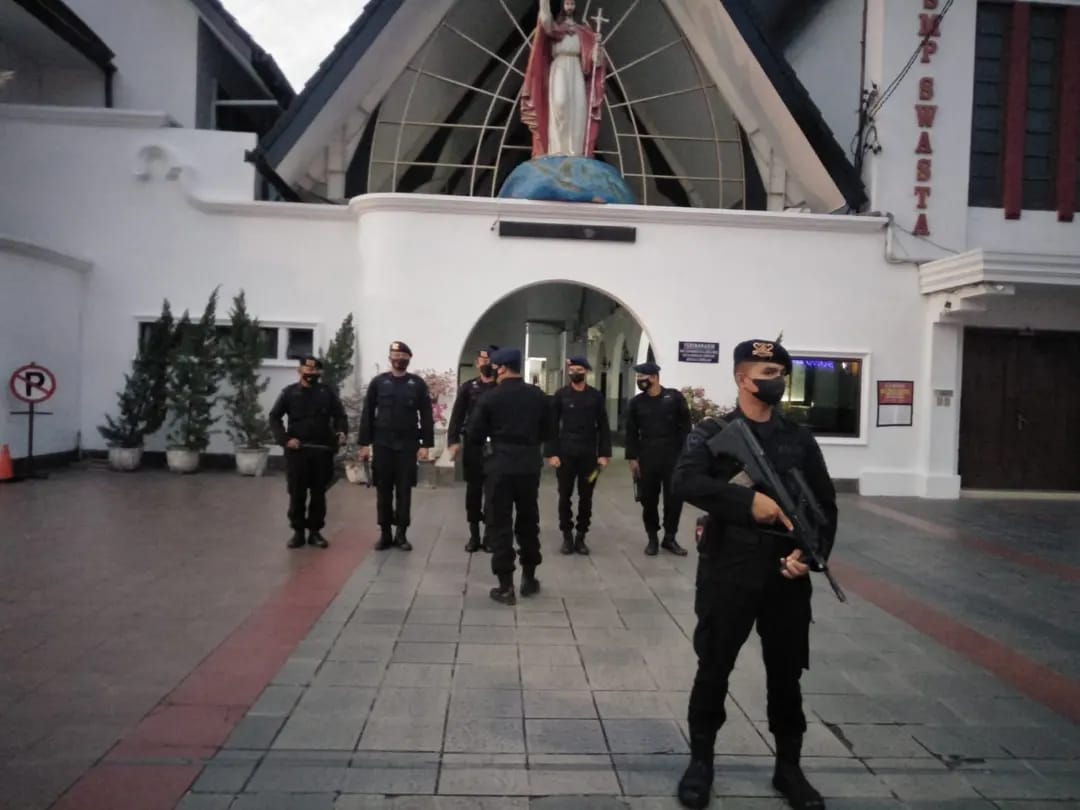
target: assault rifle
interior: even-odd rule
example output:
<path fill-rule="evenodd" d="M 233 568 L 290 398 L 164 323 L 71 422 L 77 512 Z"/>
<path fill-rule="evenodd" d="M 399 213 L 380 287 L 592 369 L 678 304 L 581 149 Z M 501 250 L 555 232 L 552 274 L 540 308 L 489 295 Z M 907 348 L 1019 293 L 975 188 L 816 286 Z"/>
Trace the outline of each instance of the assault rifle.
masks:
<path fill-rule="evenodd" d="M 846 596 L 832 575 L 822 555 L 824 539 L 821 534 L 828 520 L 800 470 L 792 469 L 789 474 L 795 489 L 795 498 L 788 490 L 768 459 L 756 437 L 743 419 L 735 418 L 709 440 L 707 446 L 714 455 L 728 457 L 734 460 L 754 485 L 762 488 L 766 494 L 775 500 L 794 527 L 793 533 L 758 529 L 764 533 L 792 539 L 801 550 L 812 570 L 823 573 L 840 602 L 846 602 Z"/>

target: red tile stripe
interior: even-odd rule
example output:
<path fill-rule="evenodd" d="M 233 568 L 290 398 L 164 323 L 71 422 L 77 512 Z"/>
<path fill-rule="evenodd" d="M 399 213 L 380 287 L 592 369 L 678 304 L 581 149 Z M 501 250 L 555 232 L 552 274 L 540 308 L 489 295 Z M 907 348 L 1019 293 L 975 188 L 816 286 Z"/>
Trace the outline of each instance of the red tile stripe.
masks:
<path fill-rule="evenodd" d="M 954 528 L 942 525 L 879 504 L 859 501 L 858 506 L 863 510 L 911 527 L 939 539 L 958 542 L 964 546 L 1027 568 L 1072 582 L 1080 582 L 1080 567 L 1061 562 L 1052 562 L 1037 556 L 1018 551 L 1008 545 L 967 534 Z"/>
<path fill-rule="evenodd" d="M 1062 71 L 1059 127 L 1057 195 L 1058 219 L 1064 222 L 1072 222 L 1076 208 L 1077 154 L 1080 143 L 1080 7 L 1068 7 L 1065 12 L 1064 46 L 1062 57 Z"/>
<path fill-rule="evenodd" d="M 1005 215 L 1007 219 L 1018 219 L 1021 213 L 1023 198 L 1023 165 L 1027 110 L 1028 50 L 1030 27 L 1030 5 L 1025 2 L 1016 2 L 1013 6 L 1006 64 L 1008 72 L 1006 99 L 1004 145 L 1003 188 Z"/>
<path fill-rule="evenodd" d="M 306 550 L 298 553 L 310 555 L 310 563 L 295 572 L 273 596 L 254 611 L 242 624 L 53 805 L 54 810 L 110 810 L 121 805 L 146 810 L 172 810 L 202 771 L 204 761 L 214 755 L 347 581 L 376 540 L 374 532 L 348 531 L 335 534 L 327 551 Z"/>
<path fill-rule="evenodd" d="M 1080 683 L 1036 662 L 996 641 L 954 620 L 948 615 L 913 598 L 898 587 L 864 572 L 837 559 L 829 564 L 845 588 L 910 625 L 921 632 L 983 667 L 1027 696 L 1076 723 L 1080 723 Z"/>

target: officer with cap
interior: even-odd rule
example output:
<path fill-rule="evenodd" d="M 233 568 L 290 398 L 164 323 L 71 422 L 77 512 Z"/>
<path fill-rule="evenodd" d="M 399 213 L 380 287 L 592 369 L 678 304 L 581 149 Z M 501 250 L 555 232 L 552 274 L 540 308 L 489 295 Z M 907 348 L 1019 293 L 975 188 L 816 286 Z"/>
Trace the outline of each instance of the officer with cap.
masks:
<path fill-rule="evenodd" d="M 563 541 L 561 554 L 589 554 L 584 538 L 590 528 L 593 492 L 597 473 L 609 463 L 612 454 L 610 430 L 605 399 L 601 392 L 586 383 L 586 376 L 591 367 L 586 357 L 574 356 L 567 360 L 568 385 L 558 390 L 552 398 L 553 424 L 553 438 L 546 446 L 544 455 L 557 473 L 559 500 L 559 518 Z M 576 481 L 578 492 L 578 512 L 575 537 L 571 501 Z"/>
<path fill-rule="evenodd" d="M 371 446 L 375 448 L 372 473 L 377 490 L 377 517 L 382 533 L 375 549 L 383 550 L 395 545 L 406 552 L 413 549 L 405 534 L 411 519 L 411 491 L 417 482 L 418 461 L 427 459 L 430 447 L 434 445 L 433 410 L 428 387 L 422 378 L 407 371 L 412 355 L 411 349 L 403 342 L 395 341 L 390 344 L 389 358 L 391 370 L 376 376 L 368 387 L 360 422 L 358 439 L 360 460 L 364 462 L 371 454 Z M 396 525 L 396 533 L 392 534 L 392 526 Z"/>
<path fill-rule="evenodd" d="M 659 380 L 660 367 L 651 361 L 635 366 L 637 388 L 642 392 L 630 400 L 627 411 L 625 456 L 637 485 L 648 539 L 645 553 L 650 556 L 657 555 L 659 546 L 680 557 L 688 553 L 675 540 L 683 504 L 672 494 L 670 478 L 684 440 L 690 429 L 689 407 L 680 390 L 661 387 Z M 661 526 L 658 508 L 661 489 L 664 497 L 663 542 L 659 542 L 658 535 Z"/>
<path fill-rule="evenodd" d="M 782 477 L 799 468 L 827 517 L 822 550 L 827 559 L 835 537 L 837 511 L 835 490 L 819 447 L 811 432 L 782 416 L 776 409 L 783 397 L 793 361 L 778 341 L 758 339 L 737 344 L 734 351 L 734 377 L 738 392 L 737 408 L 721 420 L 705 419 L 689 434 L 672 479 L 677 496 L 708 513 L 699 549 L 695 610 L 698 622 L 692 639 L 699 663 L 687 710 L 692 758 L 678 786 L 678 796 L 684 807 L 706 808 L 712 789 L 715 736 L 727 717 L 724 705 L 731 669 L 755 622 L 760 639 L 766 674 L 768 724 L 775 739 L 776 760 L 772 784 L 795 809 L 812 810 L 825 807 L 820 794 L 809 784 L 800 767 L 802 740 L 807 727 L 799 683 L 802 670 L 809 667 L 809 627 L 811 619 L 811 585 L 801 551 L 786 537 L 761 532 L 766 529 L 782 534 L 793 526 L 770 496 L 731 481 L 736 468 L 728 458 L 713 456 L 706 443 L 732 419 L 745 419 L 778 475 Z"/>
<path fill-rule="evenodd" d="M 542 444 L 551 438 L 551 416 L 549 398 L 540 388 L 525 382 L 521 375 L 522 356 L 520 350 L 503 348 L 492 353 L 491 361 L 496 370 L 497 387 L 481 398 L 468 428 L 470 440 L 491 442 L 490 454 L 485 462 L 490 507 L 488 521 L 492 545 L 492 571 L 498 578 L 498 586 L 490 591 L 491 599 L 507 605 L 516 604 L 513 574 L 515 567 L 514 534 L 517 538 L 518 554 L 522 569 L 521 596 L 535 595 L 541 587 L 534 573 L 542 561 L 539 538 L 539 486 L 543 462 L 541 452 Z"/>
<path fill-rule="evenodd" d="M 448 449 L 451 459 L 455 459 L 462 448 L 464 439 L 463 467 L 466 484 L 466 512 L 470 530 L 470 538 L 465 548 L 470 554 L 481 549 L 480 525 L 484 520 L 483 486 L 484 482 L 484 471 L 483 443 L 477 443 L 470 439 L 467 427 L 469 418 L 481 396 L 496 387 L 495 372 L 490 360 L 490 355 L 499 348 L 493 345 L 479 350 L 475 363 L 479 376 L 460 385 L 454 403 L 448 428 Z M 483 544 L 484 550 L 491 551 L 486 537 Z"/>
<path fill-rule="evenodd" d="M 335 450 L 346 440 L 348 420 L 340 400 L 332 389 L 321 384 L 322 362 L 314 356 L 305 356 L 299 361 L 299 381 L 284 388 L 269 413 L 269 423 L 276 442 L 284 447 L 289 501 L 288 517 L 294 533 L 288 544 L 288 548 L 299 548 L 305 545 L 305 529 L 309 532 L 306 538 L 307 544 L 324 549 L 329 544 L 321 534 L 326 514 L 326 493 L 333 476 Z M 283 422 L 287 416 L 288 428 Z"/>

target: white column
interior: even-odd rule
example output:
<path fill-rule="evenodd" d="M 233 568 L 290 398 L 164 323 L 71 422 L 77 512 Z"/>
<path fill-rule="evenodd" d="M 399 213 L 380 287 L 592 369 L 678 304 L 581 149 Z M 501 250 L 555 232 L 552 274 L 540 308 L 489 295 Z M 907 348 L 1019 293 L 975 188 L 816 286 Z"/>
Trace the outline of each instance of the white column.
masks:
<path fill-rule="evenodd" d="M 916 417 L 916 423 L 919 427 L 919 460 L 922 482 L 921 493 L 924 497 L 954 499 L 959 497 L 960 483 L 958 472 L 958 458 L 962 369 L 963 327 L 961 323 L 940 321 L 941 302 L 936 295 L 927 299 L 927 329 L 924 352 L 922 391 L 915 396 L 920 412 Z"/>

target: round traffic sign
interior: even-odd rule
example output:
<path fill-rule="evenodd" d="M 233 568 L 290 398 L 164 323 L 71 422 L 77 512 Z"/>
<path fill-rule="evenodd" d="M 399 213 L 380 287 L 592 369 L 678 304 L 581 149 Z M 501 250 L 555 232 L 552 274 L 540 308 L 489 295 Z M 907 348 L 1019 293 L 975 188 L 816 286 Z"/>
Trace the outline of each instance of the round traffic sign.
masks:
<path fill-rule="evenodd" d="M 10 379 L 9 386 L 13 395 L 21 401 L 33 404 L 41 403 L 51 398 L 55 393 L 57 385 L 55 376 L 46 368 L 35 363 L 30 363 L 15 370 Z"/>

